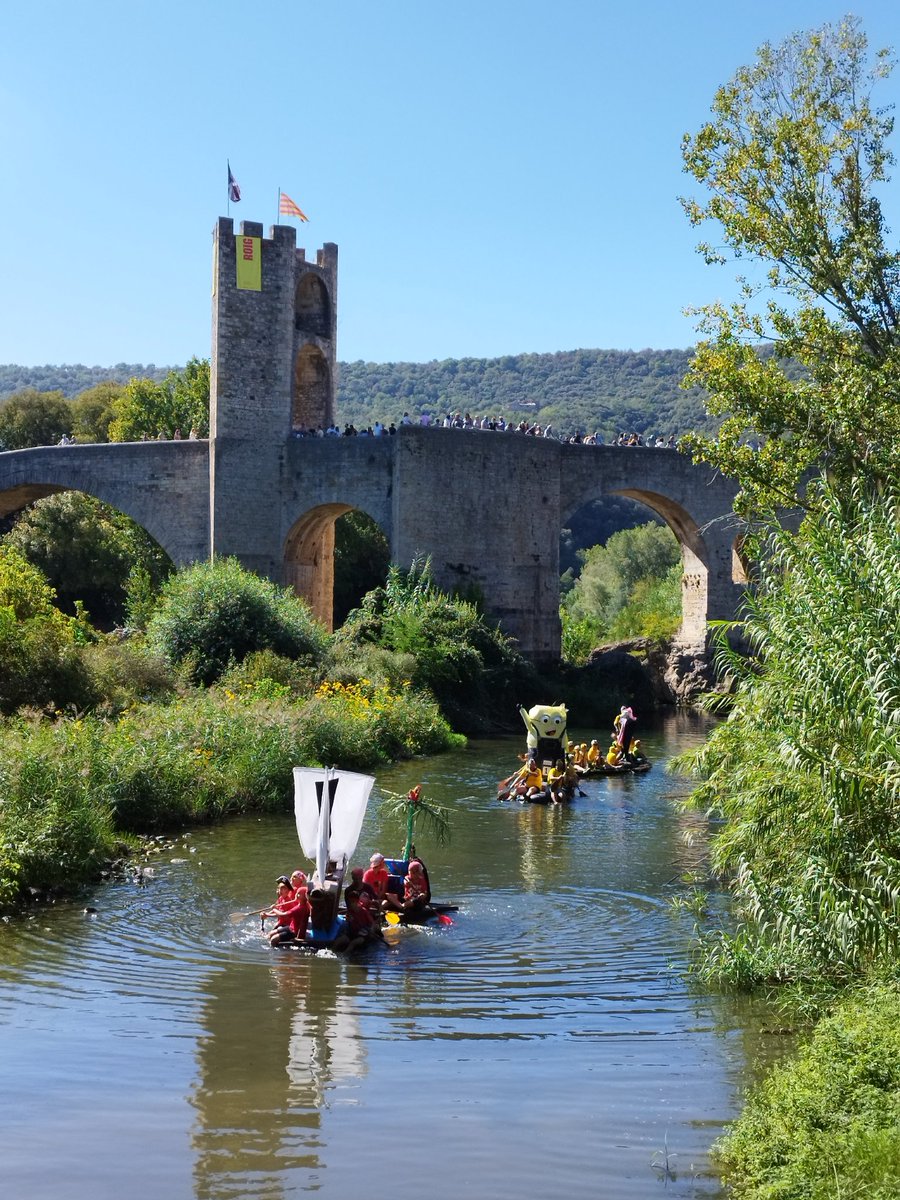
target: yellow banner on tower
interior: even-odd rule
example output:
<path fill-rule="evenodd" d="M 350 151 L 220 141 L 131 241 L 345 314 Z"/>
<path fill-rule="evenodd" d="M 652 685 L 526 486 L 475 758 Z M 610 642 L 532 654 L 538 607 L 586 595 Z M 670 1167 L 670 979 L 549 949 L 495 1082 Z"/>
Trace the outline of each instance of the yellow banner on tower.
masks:
<path fill-rule="evenodd" d="M 236 285 L 238 289 L 261 291 L 261 239 L 257 237 L 247 237 L 240 235 L 235 238 L 236 248 Z"/>

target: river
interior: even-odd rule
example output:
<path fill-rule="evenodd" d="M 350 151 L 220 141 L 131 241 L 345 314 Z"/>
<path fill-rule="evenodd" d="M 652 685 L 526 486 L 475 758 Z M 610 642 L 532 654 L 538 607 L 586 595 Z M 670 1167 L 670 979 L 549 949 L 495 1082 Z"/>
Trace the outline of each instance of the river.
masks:
<path fill-rule="evenodd" d="M 421 781 L 424 795 L 452 808 L 453 838 L 447 848 L 419 841 L 437 898 L 459 903 L 452 927 L 388 931 L 388 943 L 357 962 L 269 951 L 254 919 L 232 921 L 230 915 L 271 901 L 275 876 L 302 864 L 291 817 L 245 817 L 164 843 L 143 880 L 111 882 L 74 901 L 0 924 L 0 1149 L 5 1194 L 15 1200 L 280 1199 L 309 1193 L 344 1200 L 356 1191 L 381 1198 L 544 1200 L 577 1195 L 614 1200 L 721 1195 L 708 1163 L 709 1146 L 738 1108 L 747 1079 L 780 1047 L 763 1011 L 733 999 L 700 993 L 684 979 L 694 920 L 669 908 L 682 872 L 703 863 L 703 822 L 677 813 L 670 801 L 689 785 L 664 773 L 664 760 L 704 737 L 703 720 L 685 712 L 640 732 L 654 768 L 648 775 L 591 781 L 572 805 L 553 809 L 497 802 L 495 784 L 515 765 L 516 741 L 472 742 L 464 752 L 380 770 L 357 856 L 402 849 L 403 830 L 378 812 L 379 787 L 402 793 Z"/>

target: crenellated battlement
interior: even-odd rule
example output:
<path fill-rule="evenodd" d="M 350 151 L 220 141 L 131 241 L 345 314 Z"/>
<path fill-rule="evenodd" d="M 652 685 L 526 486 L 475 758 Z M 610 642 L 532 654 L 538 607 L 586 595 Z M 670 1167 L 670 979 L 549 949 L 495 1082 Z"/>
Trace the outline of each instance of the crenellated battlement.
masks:
<path fill-rule="evenodd" d="M 268 237 L 264 234 L 264 223 L 246 220 L 241 221 L 236 233 L 234 220 L 229 217 L 219 217 L 214 234 L 217 243 L 223 244 L 238 237 L 257 237 L 268 243 L 291 247 L 295 253 L 298 265 L 318 268 L 327 272 L 337 272 L 338 244 L 327 242 L 316 251 L 315 263 L 307 262 L 307 248 L 296 246 L 297 229 L 293 226 L 277 224 L 269 227 Z"/>

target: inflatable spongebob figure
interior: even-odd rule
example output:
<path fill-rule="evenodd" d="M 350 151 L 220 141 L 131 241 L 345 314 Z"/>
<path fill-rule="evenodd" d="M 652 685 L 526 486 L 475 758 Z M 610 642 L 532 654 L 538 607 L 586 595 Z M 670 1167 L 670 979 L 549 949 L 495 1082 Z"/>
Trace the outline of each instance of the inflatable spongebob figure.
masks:
<path fill-rule="evenodd" d="M 567 724 L 567 707 L 561 703 L 554 706 L 536 705 L 527 711 L 520 705 L 519 710 L 527 730 L 527 751 L 529 758 L 533 757 L 539 765 L 553 765 L 559 759 L 565 759 L 568 742 L 566 730 Z"/>

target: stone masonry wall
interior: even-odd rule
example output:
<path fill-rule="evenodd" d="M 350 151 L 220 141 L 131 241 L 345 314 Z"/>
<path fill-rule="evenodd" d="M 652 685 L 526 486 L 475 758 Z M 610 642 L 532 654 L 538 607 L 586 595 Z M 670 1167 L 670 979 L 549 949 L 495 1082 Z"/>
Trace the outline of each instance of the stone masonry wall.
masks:
<path fill-rule="evenodd" d="M 118 508 L 146 529 L 180 567 L 208 556 L 209 506 L 209 449 L 207 441 L 183 441 L 78 445 L 27 449 L 0 454 L 0 516 L 4 516 L 45 495 L 71 489 L 82 491 Z"/>

